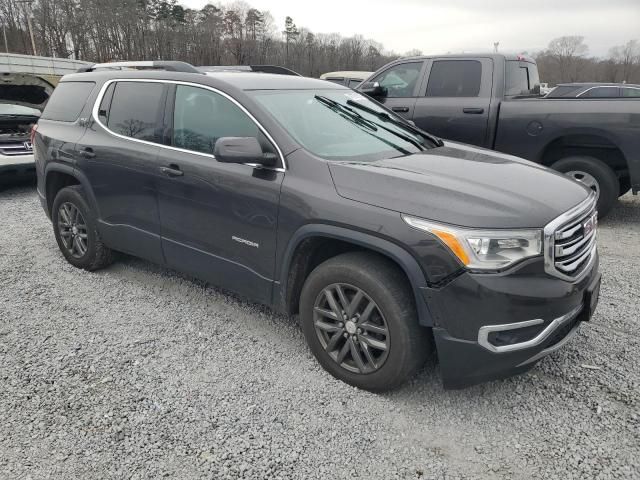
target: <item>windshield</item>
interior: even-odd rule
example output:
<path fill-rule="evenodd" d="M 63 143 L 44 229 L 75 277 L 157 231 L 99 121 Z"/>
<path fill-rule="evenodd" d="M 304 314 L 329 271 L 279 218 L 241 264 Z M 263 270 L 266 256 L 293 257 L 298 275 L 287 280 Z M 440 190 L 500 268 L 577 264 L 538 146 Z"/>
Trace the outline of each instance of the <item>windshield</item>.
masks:
<path fill-rule="evenodd" d="M 359 93 L 348 90 L 279 90 L 277 91 L 256 91 L 252 92 L 257 101 L 269 111 L 275 118 L 305 149 L 318 156 L 331 160 L 372 161 L 380 159 L 413 154 L 433 147 L 432 140 L 409 127 L 402 125 L 400 120 Z"/>
<path fill-rule="evenodd" d="M 8 115 L 13 116 L 32 116 L 39 117 L 41 112 L 37 109 L 23 106 L 19 105 L 9 104 L 0 104 L 0 115 L 4 116 Z"/>

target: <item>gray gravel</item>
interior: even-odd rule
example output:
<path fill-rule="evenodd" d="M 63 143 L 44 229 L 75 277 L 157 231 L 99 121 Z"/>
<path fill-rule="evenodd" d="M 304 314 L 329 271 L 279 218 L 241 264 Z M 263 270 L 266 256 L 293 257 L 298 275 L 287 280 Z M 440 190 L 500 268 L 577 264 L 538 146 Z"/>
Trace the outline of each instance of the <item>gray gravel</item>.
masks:
<path fill-rule="evenodd" d="M 63 260 L 33 188 L 19 186 L 0 193 L 0 478 L 67 478 L 71 479 L 140 478 L 420 478 L 424 479 L 489 478 L 541 479 L 640 478 L 640 198 L 627 196 L 609 218 L 601 222 L 602 295 L 597 314 L 574 341 L 523 376 L 458 391 L 443 391 L 435 365 L 429 364 L 416 379 L 395 393 L 377 395 L 357 390 L 329 377 L 315 362 L 294 319 L 282 317 L 179 274 L 126 256 L 104 271 L 89 273 L 74 269 Z"/>

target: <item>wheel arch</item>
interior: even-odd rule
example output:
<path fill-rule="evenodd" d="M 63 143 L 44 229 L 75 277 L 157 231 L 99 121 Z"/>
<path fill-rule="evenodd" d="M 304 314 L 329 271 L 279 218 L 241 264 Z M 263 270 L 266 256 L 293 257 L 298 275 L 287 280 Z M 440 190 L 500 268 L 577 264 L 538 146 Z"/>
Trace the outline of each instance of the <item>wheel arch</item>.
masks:
<path fill-rule="evenodd" d="M 556 136 L 547 143 L 540 153 L 539 162 L 545 166 L 549 166 L 561 159 L 571 156 L 589 156 L 597 158 L 606 164 L 620 177 L 629 176 L 629 163 L 616 138 L 601 130 L 571 130 Z"/>
<path fill-rule="evenodd" d="M 392 261 L 405 275 L 414 295 L 419 323 L 424 326 L 433 326 L 433 320 L 421 292 L 421 288 L 427 286 L 426 278 L 416 259 L 404 248 L 388 240 L 366 233 L 339 226 L 323 224 L 307 224 L 295 232 L 288 244 L 283 256 L 282 266 L 274 289 L 273 302 L 283 313 L 292 314 L 297 313 L 300 291 L 309 273 L 320 263 L 341 253 L 357 250 L 376 253 Z"/>
<path fill-rule="evenodd" d="M 86 199 L 92 209 L 97 213 L 97 203 L 88 179 L 85 175 L 72 167 L 72 166 L 55 162 L 57 163 L 50 163 L 46 166 L 44 176 L 44 184 L 45 190 L 44 195 L 46 203 L 46 212 L 51 218 L 51 210 L 56 194 L 63 188 L 73 185 L 79 185 L 83 187 Z"/>

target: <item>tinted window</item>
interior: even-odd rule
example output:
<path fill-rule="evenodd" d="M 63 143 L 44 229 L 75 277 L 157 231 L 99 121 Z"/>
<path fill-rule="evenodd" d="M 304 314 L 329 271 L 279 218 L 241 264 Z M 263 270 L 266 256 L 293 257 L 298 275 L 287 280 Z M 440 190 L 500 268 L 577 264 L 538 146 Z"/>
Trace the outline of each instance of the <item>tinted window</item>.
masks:
<path fill-rule="evenodd" d="M 128 82 L 118 82 L 115 87 L 108 114 L 107 126 L 114 132 L 133 138 L 150 141 L 157 141 L 157 127 L 160 123 L 160 117 L 164 108 L 163 95 L 165 86 L 160 83 Z"/>
<path fill-rule="evenodd" d="M 420 77 L 420 73 L 422 66 L 422 62 L 414 62 L 396 65 L 387 70 L 372 80 L 378 83 L 387 90 L 387 97 L 393 98 L 398 97 L 413 97 L 417 82 Z"/>
<path fill-rule="evenodd" d="M 348 86 L 351 88 L 356 88 L 362 81 L 358 79 L 350 79 L 348 82 Z"/>
<path fill-rule="evenodd" d="M 257 126 L 239 107 L 228 99 L 210 90 L 195 87 L 178 85 L 176 91 L 173 133 L 173 145 L 181 148 L 209 154 L 213 154 L 215 144 L 218 139 L 224 137 L 257 137 L 265 151 L 274 151 L 271 146 Z"/>
<path fill-rule="evenodd" d="M 453 60 L 451 61 L 435 61 L 430 72 L 426 96 L 431 97 L 474 97 L 478 96 L 480 90 L 482 67 L 480 62 L 471 60 Z"/>
<path fill-rule="evenodd" d="M 579 97 L 584 98 L 612 98 L 618 96 L 618 87 L 597 87 L 586 91 Z"/>
<path fill-rule="evenodd" d="M 326 78 L 326 80 L 330 82 L 335 83 L 342 85 L 344 82 L 344 78 L 338 78 L 332 77 L 334 78 Z"/>
<path fill-rule="evenodd" d="M 626 97 L 631 97 L 640 98 L 640 88 L 624 88 L 622 89 L 623 95 L 621 96 Z"/>
<path fill-rule="evenodd" d="M 77 120 L 89 96 L 95 85 L 95 82 L 61 82 L 54 90 L 52 95 L 43 113 L 42 118 L 46 119 L 71 122 Z"/>

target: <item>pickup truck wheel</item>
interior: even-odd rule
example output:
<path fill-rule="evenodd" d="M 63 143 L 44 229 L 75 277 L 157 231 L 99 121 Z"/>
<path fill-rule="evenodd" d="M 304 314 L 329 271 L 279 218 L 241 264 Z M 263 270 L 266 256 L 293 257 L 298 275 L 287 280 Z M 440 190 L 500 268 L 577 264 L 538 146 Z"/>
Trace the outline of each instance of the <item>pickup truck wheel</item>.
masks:
<path fill-rule="evenodd" d="M 599 159 L 592 157 L 567 157 L 553 164 L 552 168 L 569 176 L 574 179 L 583 183 L 598 194 L 597 210 L 600 218 L 606 216 L 613 207 L 616 201 L 619 196 L 620 186 L 618 178 L 611 168 Z"/>
<path fill-rule="evenodd" d="M 55 238 L 60 249 L 66 260 L 75 267 L 91 271 L 105 267 L 112 262 L 112 251 L 103 244 L 96 226 L 95 216 L 85 200 L 82 187 L 78 186 L 70 186 L 60 190 L 55 197 L 52 208 L 52 220 Z"/>
<path fill-rule="evenodd" d="M 427 330 L 419 326 L 412 291 L 403 274 L 392 262 L 378 255 L 362 252 L 351 252 L 331 258 L 314 269 L 306 280 L 301 293 L 300 304 L 300 316 L 303 332 L 312 352 L 324 369 L 337 378 L 356 387 L 372 391 L 383 391 L 395 388 L 413 375 L 424 362 L 430 350 L 430 344 Z"/>

